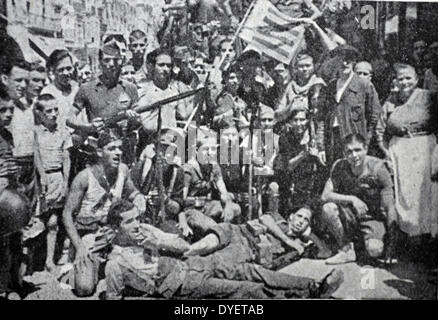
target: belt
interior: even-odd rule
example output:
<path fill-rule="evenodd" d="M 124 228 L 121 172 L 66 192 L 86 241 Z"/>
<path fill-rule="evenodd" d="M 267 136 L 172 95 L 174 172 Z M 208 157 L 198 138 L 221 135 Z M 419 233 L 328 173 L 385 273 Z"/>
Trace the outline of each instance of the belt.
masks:
<path fill-rule="evenodd" d="M 63 168 L 59 168 L 57 169 L 53 169 L 45 170 L 45 173 L 49 174 L 57 172 L 63 172 Z"/>
<path fill-rule="evenodd" d="M 209 197 L 207 196 L 200 196 L 198 197 L 187 197 L 184 203 L 186 207 L 188 207 L 192 206 L 196 208 L 199 208 L 204 206 L 207 201 L 209 201 Z"/>

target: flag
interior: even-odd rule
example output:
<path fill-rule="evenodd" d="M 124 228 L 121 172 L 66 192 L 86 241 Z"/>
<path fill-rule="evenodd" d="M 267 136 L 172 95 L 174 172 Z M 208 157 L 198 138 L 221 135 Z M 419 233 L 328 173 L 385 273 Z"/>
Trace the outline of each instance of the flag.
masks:
<path fill-rule="evenodd" d="M 281 12 L 268 0 L 255 0 L 256 2 L 252 10 L 249 14 L 242 27 L 241 31 L 238 35 L 239 38 L 248 43 L 246 50 L 251 49 L 265 54 L 285 64 L 289 64 L 301 48 L 304 38 L 305 27 L 301 25 L 297 25 L 295 19 Z"/>

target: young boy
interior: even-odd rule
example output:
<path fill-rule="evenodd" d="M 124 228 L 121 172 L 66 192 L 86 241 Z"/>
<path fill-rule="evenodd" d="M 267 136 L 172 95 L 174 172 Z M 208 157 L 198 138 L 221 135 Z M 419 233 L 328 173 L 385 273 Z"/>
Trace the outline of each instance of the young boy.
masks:
<path fill-rule="evenodd" d="M 50 94 L 44 94 L 39 96 L 35 104 L 35 109 L 41 124 L 36 125 L 34 131 L 35 164 L 37 172 L 40 198 L 40 211 L 45 221 L 48 217 L 46 224 L 48 230 L 47 239 L 47 253 L 45 265 L 48 271 L 53 272 L 56 270 L 54 259 L 55 246 L 58 228 L 58 215 L 62 213 L 67 192 L 70 168 L 70 160 L 68 148 L 72 147 L 72 142 L 69 134 L 66 128 L 57 125 L 57 119 L 59 115 L 58 107 L 55 97 Z"/>

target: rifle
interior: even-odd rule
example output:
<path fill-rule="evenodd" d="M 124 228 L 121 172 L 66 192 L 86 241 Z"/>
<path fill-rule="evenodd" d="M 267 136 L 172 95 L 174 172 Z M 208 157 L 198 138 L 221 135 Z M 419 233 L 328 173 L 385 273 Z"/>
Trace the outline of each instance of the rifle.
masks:
<path fill-rule="evenodd" d="M 158 108 L 157 131 L 156 154 L 156 159 L 157 163 L 156 163 L 158 171 L 158 186 L 160 201 L 160 210 L 157 217 L 155 219 L 154 223 L 160 222 L 164 222 L 166 218 L 165 205 L 165 198 L 164 200 L 165 193 L 163 179 L 163 170 L 162 161 L 163 161 L 161 153 L 161 130 L 162 124 L 161 111 L 162 109 L 160 105 Z"/>
<path fill-rule="evenodd" d="M 248 184 L 248 196 L 249 200 L 248 207 L 248 214 L 247 221 L 249 221 L 253 219 L 253 198 L 252 194 L 253 176 L 253 149 L 252 151 L 253 146 L 252 144 L 254 124 L 256 118 L 260 118 L 260 103 L 259 99 L 257 99 L 255 105 L 254 112 L 251 113 L 250 123 L 249 130 L 249 135 L 250 161 L 248 167 L 249 171 Z"/>
<path fill-rule="evenodd" d="M 138 113 L 143 113 L 147 111 L 152 110 L 159 108 L 164 105 L 186 98 L 192 96 L 205 89 L 204 87 L 189 91 L 167 98 L 163 99 L 149 105 L 143 106 L 138 106 L 132 109 L 134 111 Z M 108 127 L 112 126 L 121 121 L 128 119 L 128 116 L 126 110 L 117 113 L 108 117 L 103 119 L 104 125 Z"/>

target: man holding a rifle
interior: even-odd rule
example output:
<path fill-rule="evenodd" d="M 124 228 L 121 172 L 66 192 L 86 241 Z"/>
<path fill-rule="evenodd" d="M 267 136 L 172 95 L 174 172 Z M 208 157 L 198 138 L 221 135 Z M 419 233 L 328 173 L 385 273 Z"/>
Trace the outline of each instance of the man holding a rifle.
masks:
<path fill-rule="evenodd" d="M 128 117 L 133 118 L 138 117 L 135 112 L 130 110 L 136 103 L 138 99 L 138 94 L 135 85 L 120 79 L 120 75 L 122 67 L 122 58 L 119 48 L 115 42 L 111 42 L 104 45 L 99 52 L 99 59 L 102 72 L 95 80 L 81 86 L 74 100 L 75 112 L 76 117 L 84 108 L 88 119 L 89 123 L 85 123 L 77 118 L 67 120 L 67 123 L 70 127 L 88 134 L 96 132 L 103 128 L 104 124 L 103 119 L 126 109 Z"/>

